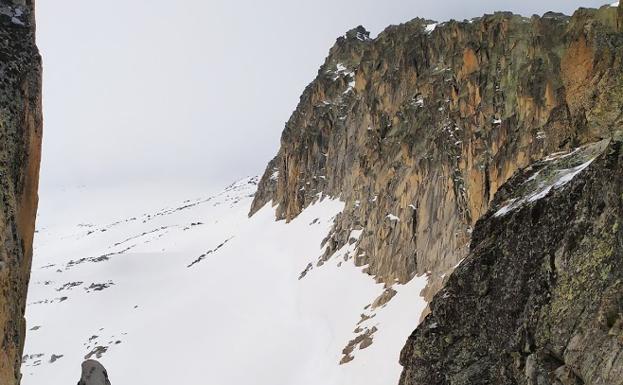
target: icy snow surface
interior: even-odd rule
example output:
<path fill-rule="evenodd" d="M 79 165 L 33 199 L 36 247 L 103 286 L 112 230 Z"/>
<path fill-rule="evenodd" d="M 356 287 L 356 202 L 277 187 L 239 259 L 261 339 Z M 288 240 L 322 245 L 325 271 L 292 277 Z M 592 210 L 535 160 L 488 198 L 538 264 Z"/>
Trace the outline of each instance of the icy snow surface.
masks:
<path fill-rule="evenodd" d="M 531 192 L 530 194 L 520 199 L 514 199 L 510 201 L 503 207 L 496 212 L 495 216 L 497 217 L 502 216 L 526 203 L 534 202 L 545 197 L 553 189 L 559 188 L 565 185 L 592 163 L 593 159 L 592 159 L 578 166 L 568 169 L 559 170 L 556 178 L 549 183 L 540 186 L 539 190 Z M 539 174 L 534 174 L 531 179 L 537 176 Z"/>
<path fill-rule="evenodd" d="M 501 217 L 518 208 L 546 197 L 552 189 L 558 189 L 563 187 L 571 181 L 591 164 L 598 155 L 607 145 L 608 140 L 602 141 L 577 148 L 567 153 L 558 153 L 552 154 L 543 159 L 544 166 L 529 177 L 518 190 L 521 191 L 521 195 L 512 198 L 506 201 L 502 207 L 498 209 L 494 215 L 496 217 Z"/>
<path fill-rule="evenodd" d="M 107 367 L 112 384 L 319 385 L 383 385 L 397 383 L 401 369 L 398 363 L 399 351 L 416 325 L 425 304 L 419 294 L 426 280 L 418 277 L 405 286 L 394 285 L 398 293 L 386 306 L 376 309 L 367 308 L 384 290 L 350 261 L 343 261 L 356 250 L 356 243 L 346 246 L 320 267 L 315 264 L 322 251 L 320 245 L 344 203 L 326 198 L 310 207 L 290 223 L 276 222 L 270 203 L 250 219 L 247 215 L 257 183 L 256 177 L 237 182 L 217 195 L 110 221 L 118 203 L 74 199 L 75 211 L 84 213 L 84 221 L 70 215 L 51 218 L 44 207 L 40 214 L 27 310 L 28 327 L 22 385 L 72 384 L 78 381 L 81 361 L 90 353 Z M 365 349 L 355 348 L 353 361 L 339 366 L 343 348 L 358 335 L 354 333 L 362 314 L 375 315 L 361 324 L 361 329 L 379 328 L 373 335 L 373 344 Z M 350 235 L 355 241 L 362 233 L 354 228 Z M 311 267 L 305 276 L 298 280 L 306 266 Z"/>

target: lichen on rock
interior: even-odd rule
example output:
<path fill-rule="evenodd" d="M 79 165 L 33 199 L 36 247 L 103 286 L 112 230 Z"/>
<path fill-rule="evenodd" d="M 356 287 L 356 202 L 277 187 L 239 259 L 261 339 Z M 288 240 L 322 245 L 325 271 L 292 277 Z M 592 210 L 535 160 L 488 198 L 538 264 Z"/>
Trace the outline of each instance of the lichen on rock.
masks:
<path fill-rule="evenodd" d="M 501 216 L 495 211 L 515 189 L 521 189 L 533 169 L 522 170 L 504 186 L 494 200 L 492 208 L 476 225 L 469 256 L 457 269 L 431 303 L 431 312 L 411 336 L 401 354 L 401 363 L 404 367 L 400 385 L 493 384 L 540 384 L 545 385 L 596 384 L 623 385 L 623 233 L 620 224 L 623 213 L 623 154 L 621 141 L 614 141 L 602 150 L 593 162 L 562 188 L 549 191 L 543 198 L 526 204 Z"/>

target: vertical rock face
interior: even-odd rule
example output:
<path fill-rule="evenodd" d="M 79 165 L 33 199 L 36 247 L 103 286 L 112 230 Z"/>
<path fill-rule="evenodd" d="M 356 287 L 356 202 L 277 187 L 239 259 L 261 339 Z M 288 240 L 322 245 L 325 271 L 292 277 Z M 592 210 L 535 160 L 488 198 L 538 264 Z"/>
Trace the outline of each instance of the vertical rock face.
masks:
<path fill-rule="evenodd" d="M 0 384 L 14 385 L 19 383 L 21 358 L 25 334 L 24 314 L 26 302 L 26 294 L 31 264 L 33 235 L 37 204 L 37 196 L 42 130 L 41 99 L 41 62 L 35 42 L 34 2 L 30 0 L 0 0 L 0 285 L 0 336 L 2 340 L 0 352 Z"/>
<path fill-rule="evenodd" d="M 80 382 L 79 380 L 78 385 L 111 385 L 110 381 L 109 381 L 107 372 L 103 365 L 97 361 L 93 360 L 88 360 L 82 363 L 82 372 Z"/>
<path fill-rule="evenodd" d="M 520 172 L 501 188 L 492 205 L 493 209 L 477 223 L 468 257 L 456 270 L 445 287 L 436 295 L 431 305 L 432 312 L 411 336 L 401 354 L 401 362 L 404 367 L 401 385 L 497 384 L 554 385 L 623 385 L 623 199 L 623 143 L 615 141 L 602 150 L 603 146 L 582 149 L 571 155 L 541 162 Z M 542 191 L 547 180 L 552 189 Z M 602 153 L 589 165 L 596 152 Z M 541 190 L 532 190 L 531 185 L 541 186 Z"/>
<path fill-rule="evenodd" d="M 279 151 L 262 178 L 251 213 L 272 200 L 280 219 L 291 220 L 322 193 L 345 200 L 347 209 L 336 220 L 332 235 L 327 240 L 327 255 L 349 241 L 351 230 L 364 230 L 352 257 L 357 265 L 368 265 L 368 272 L 384 283 L 406 282 L 416 275 L 429 274 L 428 298 L 438 290 L 454 266 L 466 256 L 473 225 L 487 210 L 496 191 L 518 170 L 545 155 L 617 135 L 623 122 L 623 35 L 619 31 L 621 8 L 607 6 L 600 9 L 581 9 L 571 17 L 553 13 L 527 18 L 507 13 L 498 13 L 469 21 L 438 24 L 419 19 L 387 29 L 373 40 L 361 26 L 338 39 L 314 81 L 305 89 L 297 109 L 285 126 Z"/>

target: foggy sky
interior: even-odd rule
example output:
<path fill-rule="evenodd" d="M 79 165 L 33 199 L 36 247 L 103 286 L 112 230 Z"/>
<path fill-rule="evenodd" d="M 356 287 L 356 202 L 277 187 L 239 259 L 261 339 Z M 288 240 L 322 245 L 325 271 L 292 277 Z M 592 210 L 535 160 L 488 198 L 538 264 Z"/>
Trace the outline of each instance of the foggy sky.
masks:
<path fill-rule="evenodd" d="M 509 10 L 529 16 L 555 10 L 569 14 L 579 6 L 596 7 L 605 4 L 604 0 L 521 0 L 447 1 L 365 0 L 321 0 L 307 1 L 285 0 L 177 0 L 39 0 L 37 4 L 38 42 L 44 61 L 44 140 L 41 192 L 78 185 L 99 186 L 142 184 L 158 184 L 183 190 L 187 185 L 220 187 L 243 176 L 259 174 L 278 149 L 280 135 L 304 88 L 315 76 L 336 38 L 347 30 L 361 24 L 375 35 L 388 25 L 404 22 L 416 17 L 424 17 L 440 21 L 451 19 L 461 20 L 497 10 Z"/>

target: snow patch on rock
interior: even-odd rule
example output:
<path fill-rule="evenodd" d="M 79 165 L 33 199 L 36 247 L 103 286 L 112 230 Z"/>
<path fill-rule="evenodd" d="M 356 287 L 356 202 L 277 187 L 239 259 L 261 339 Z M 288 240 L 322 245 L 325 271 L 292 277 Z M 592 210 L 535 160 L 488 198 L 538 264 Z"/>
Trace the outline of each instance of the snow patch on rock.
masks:
<path fill-rule="evenodd" d="M 517 189 L 520 195 L 509 199 L 495 212 L 494 216 L 499 217 L 503 216 L 527 204 L 535 202 L 545 197 L 553 190 L 562 188 L 570 182 L 593 162 L 609 141 L 605 140 L 600 142 L 577 148 L 567 153 L 559 153 L 551 154 L 535 165 L 536 169 Z"/>

